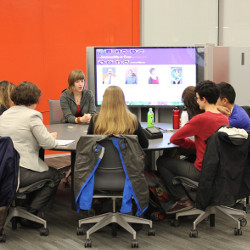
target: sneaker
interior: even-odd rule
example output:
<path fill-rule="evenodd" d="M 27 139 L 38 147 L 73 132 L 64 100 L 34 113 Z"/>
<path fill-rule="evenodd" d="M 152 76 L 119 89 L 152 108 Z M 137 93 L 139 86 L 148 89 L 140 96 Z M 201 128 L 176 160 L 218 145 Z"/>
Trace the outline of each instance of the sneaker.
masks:
<path fill-rule="evenodd" d="M 188 210 L 193 208 L 194 207 L 193 203 L 189 200 L 185 201 L 179 201 L 174 204 L 171 209 L 168 210 L 164 213 L 168 214 L 172 214 L 182 211 Z"/>

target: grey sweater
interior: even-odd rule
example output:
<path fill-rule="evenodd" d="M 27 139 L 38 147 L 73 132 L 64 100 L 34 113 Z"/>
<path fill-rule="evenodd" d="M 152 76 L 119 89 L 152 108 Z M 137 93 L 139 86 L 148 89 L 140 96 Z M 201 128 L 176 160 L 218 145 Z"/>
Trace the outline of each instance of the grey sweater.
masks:
<path fill-rule="evenodd" d="M 75 116 L 77 109 L 77 105 L 75 101 L 73 93 L 71 94 L 68 93 L 67 89 L 62 92 L 60 99 L 61 108 L 63 112 L 64 116 L 62 120 L 63 123 L 75 123 L 76 116 Z M 80 105 L 82 114 L 88 113 L 92 115 L 96 113 L 96 109 L 95 105 L 94 96 L 91 90 L 83 90 Z"/>

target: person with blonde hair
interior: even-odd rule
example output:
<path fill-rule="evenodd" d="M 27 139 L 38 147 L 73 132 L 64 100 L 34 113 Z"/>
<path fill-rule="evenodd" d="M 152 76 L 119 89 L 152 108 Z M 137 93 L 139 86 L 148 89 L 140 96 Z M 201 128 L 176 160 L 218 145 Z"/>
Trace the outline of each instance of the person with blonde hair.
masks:
<path fill-rule="evenodd" d="M 62 112 L 63 110 L 64 117 L 62 120 L 62 122 L 83 124 L 81 123 L 89 123 L 92 115 L 96 113 L 96 109 L 95 105 L 94 96 L 91 90 L 84 89 L 86 80 L 84 74 L 81 70 L 77 69 L 72 71 L 69 75 L 68 80 L 68 88 L 63 91 L 60 97 L 60 101 Z"/>
<path fill-rule="evenodd" d="M 11 107 L 12 105 L 12 101 L 10 97 L 12 91 L 14 90 L 15 86 L 14 84 L 8 81 L 4 80 L 2 81 L 0 81 L 0 115 L 5 111 Z"/>
<path fill-rule="evenodd" d="M 135 115 L 130 112 L 126 105 L 125 100 L 124 94 L 121 88 L 117 86 L 111 86 L 106 89 L 104 93 L 103 100 L 99 114 L 94 115 L 91 119 L 88 129 L 88 134 L 98 134 L 103 135 L 114 134 L 118 134 L 137 135 L 140 144 L 142 148 L 148 148 L 148 140 L 145 135 L 143 130 Z"/>

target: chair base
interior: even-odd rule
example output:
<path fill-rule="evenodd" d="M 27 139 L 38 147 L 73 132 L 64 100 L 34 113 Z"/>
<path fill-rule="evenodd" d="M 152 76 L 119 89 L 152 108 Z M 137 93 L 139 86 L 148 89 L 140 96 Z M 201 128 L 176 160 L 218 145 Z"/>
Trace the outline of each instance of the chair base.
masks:
<path fill-rule="evenodd" d="M 234 209 L 229 207 L 223 206 L 210 206 L 204 211 L 195 208 L 187 211 L 176 213 L 176 219 L 178 222 L 178 218 L 182 216 L 197 215 L 199 215 L 195 220 L 193 223 L 193 227 L 190 233 L 190 237 L 197 237 L 195 233 L 193 236 L 191 232 L 193 232 L 197 232 L 196 228 L 198 224 L 209 216 L 210 216 L 210 226 L 215 226 L 215 215 L 217 211 L 219 211 L 230 218 L 234 221 L 236 222 L 236 226 L 235 230 L 239 231 L 241 230 L 241 226 L 245 226 L 247 222 L 246 219 L 246 212 L 242 210 Z M 240 216 L 242 218 L 236 218 L 232 215 Z M 243 233 L 238 233 L 240 234 L 235 233 L 235 235 L 240 235 Z"/>
<path fill-rule="evenodd" d="M 10 208 L 10 211 L 5 223 L 4 227 L 6 227 L 10 221 L 16 217 L 20 217 L 34 222 L 39 223 L 43 225 L 43 227 L 40 232 L 40 236 L 41 235 L 47 236 L 48 234 L 47 221 L 44 219 L 29 212 L 21 207 L 17 206 L 18 207 L 14 207 Z M 15 225 L 14 228 L 12 227 L 14 229 L 15 229 Z"/>
<path fill-rule="evenodd" d="M 128 224 L 131 223 L 135 223 L 149 225 L 151 230 L 152 228 L 152 221 L 146 219 L 133 216 L 116 212 L 117 213 L 115 213 L 109 212 L 111 213 L 106 213 L 101 215 L 95 216 L 92 217 L 79 220 L 78 225 L 79 223 L 79 229 L 83 224 L 96 223 L 93 227 L 86 231 L 86 240 L 88 240 L 91 234 L 104 227 L 112 223 L 116 223 L 126 230 L 127 231 L 132 234 L 133 238 L 133 240 L 136 240 L 136 231 Z"/>

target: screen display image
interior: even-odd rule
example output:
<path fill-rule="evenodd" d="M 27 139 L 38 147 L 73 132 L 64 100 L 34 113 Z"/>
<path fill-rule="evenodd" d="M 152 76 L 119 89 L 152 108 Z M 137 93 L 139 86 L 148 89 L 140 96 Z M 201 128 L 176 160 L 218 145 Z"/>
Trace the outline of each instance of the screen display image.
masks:
<path fill-rule="evenodd" d="M 116 47 L 112 48 L 108 47 L 98 48 L 96 47 L 94 51 L 95 59 L 95 83 L 96 105 L 101 105 L 105 89 L 111 85 L 116 85 L 121 87 L 125 95 L 126 105 L 137 106 L 170 106 L 183 105 L 181 97 L 184 89 L 190 85 L 195 86 L 197 81 L 197 47 Z"/>

